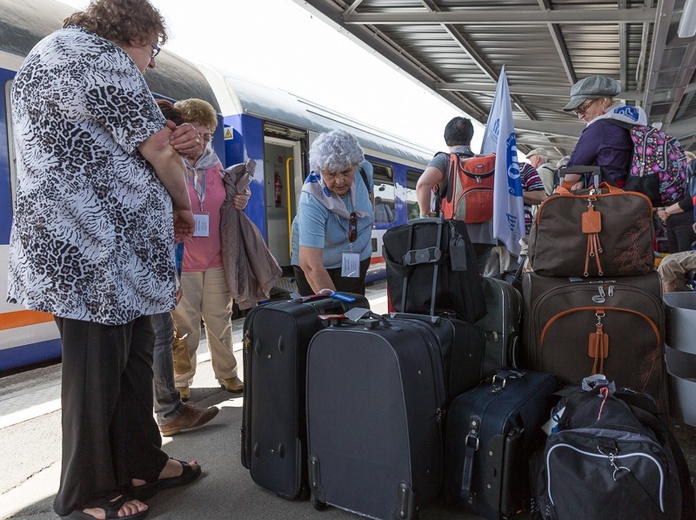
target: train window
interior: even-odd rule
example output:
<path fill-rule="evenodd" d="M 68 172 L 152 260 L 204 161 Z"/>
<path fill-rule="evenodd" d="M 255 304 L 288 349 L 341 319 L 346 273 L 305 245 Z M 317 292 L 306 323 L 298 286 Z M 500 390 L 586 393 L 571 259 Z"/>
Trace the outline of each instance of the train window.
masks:
<path fill-rule="evenodd" d="M 10 106 L 10 97 L 12 81 L 7 81 L 5 84 L 4 95 L 4 105 L 6 108 L 6 126 L 8 146 L 8 156 L 10 183 L 10 196 L 12 213 L 14 213 L 17 176 L 16 167 L 16 160 L 13 136 L 13 129 Z"/>
<path fill-rule="evenodd" d="M 419 210 L 416 194 L 416 185 L 422 171 L 412 170 L 407 170 L 407 187 L 406 191 L 408 212 L 408 220 L 419 218 L 420 211 Z"/>
<path fill-rule="evenodd" d="M 374 172 L 374 191 L 375 213 L 375 221 L 387 223 L 394 221 L 395 217 L 395 209 L 394 202 L 395 194 L 394 190 L 393 171 L 392 167 L 381 163 L 371 162 Z"/>

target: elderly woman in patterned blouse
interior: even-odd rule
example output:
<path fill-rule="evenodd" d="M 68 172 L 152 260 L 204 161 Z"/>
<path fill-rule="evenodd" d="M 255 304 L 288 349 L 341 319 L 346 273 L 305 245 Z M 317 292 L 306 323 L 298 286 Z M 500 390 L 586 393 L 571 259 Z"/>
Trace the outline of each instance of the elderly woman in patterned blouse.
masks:
<path fill-rule="evenodd" d="M 14 79 L 11 93 L 17 161 L 17 193 L 10 247 L 8 301 L 54 314 L 63 346 L 62 385 L 63 460 L 59 489 L 54 502 L 55 512 L 63 518 L 118 518 L 132 520 L 146 516 L 148 506 L 140 501 L 162 489 L 185 484 L 200 476 L 200 465 L 172 460 L 161 449 L 161 436 L 152 414 L 152 375 L 153 331 L 150 316 L 172 310 L 175 303 L 175 268 L 171 242 L 191 236 L 194 224 L 181 155 L 198 149 L 199 134 L 190 126 L 177 127 L 165 121 L 144 80 L 142 73 L 155 66 L 159 45 L 167 41 L 163 19 L 146 0 L 94 0 L 86 9 L 67 18 L 63 28 L 46 37 L 30 52 Z"/>

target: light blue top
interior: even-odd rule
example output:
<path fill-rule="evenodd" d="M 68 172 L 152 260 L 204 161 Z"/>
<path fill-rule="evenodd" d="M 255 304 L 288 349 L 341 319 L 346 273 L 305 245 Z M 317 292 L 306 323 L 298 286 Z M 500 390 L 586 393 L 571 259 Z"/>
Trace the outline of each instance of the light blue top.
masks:
<path fill-rule="evenodd" d="M 357 167 L 353 179 L 357 186 L 356 199 L 356 208 L 352 207 L 350 192 L 342 198 L 349 212 L 356 209 L 368 212 L 366 216 L 358 219 L 358 237 L 351 247 L 349 240 L 349 223 L 347 219 L 340 217 L 326 208 L 309 193 L 302 192 L 300 196 L 298 211 L 292 226 L 292 265 L 299 266 L 299 246 L 323 249 L 322 257 L 324 266 L 328 269 L 340 268 L 342 264 L 342 252 L 349 251 L 360 254 L 360 260 L 364 260 L 370 257 L 372 252 L 371 243 L 371 232 L 374 219 L 374 213 L 368 190 Z M 373 186 L 373 169 L 369 161 L 363 161 L 362 167 L 366 174 L 369 185 Z"/>

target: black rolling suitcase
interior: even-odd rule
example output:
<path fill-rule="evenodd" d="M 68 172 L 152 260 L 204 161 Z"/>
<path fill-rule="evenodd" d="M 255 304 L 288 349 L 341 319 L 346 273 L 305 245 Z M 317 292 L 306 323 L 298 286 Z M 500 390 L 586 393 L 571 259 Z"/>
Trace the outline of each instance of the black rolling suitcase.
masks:
<path fill-rule="evenodd" d="M 528 463 L 530 455 L 543 444 L 545 437 L 542 427 L 549 419 L 552 406 L 557 399 L 553 395 L 557 388 L 556 378 L 550 374 L 521 370 L 502 370 L 489 382 L 484 382 L 478 387 L 460 395 L 451 404 L 447 413 L 445 463 L 445 496 L 449 502 L 464 507 L 477 514 L 489 519 L 509 518 L 529 506 L 530 498 L 528 475 Z"/>
<path fill-rule="evenodd" d="M 666 378 L 664 362 L 664 309 L 662 299 L 662 286 L 659 274 L 655 272 L 640 276 L 593 278 L 571 278 L 542 276 L 529 272 L 523 277 L 524 320 L 523 367 L 556 374 L 561 385 L 575 384 L 590 375 L 601 372 L 620 386 L 651 394 L 662 407 L 666 402 Z"/>
<path fill-rule="evenodd" d="M 443 362 L 447 402 L 463 392 L 479 384 L 482 378 L 484 349 L 486 345 L 486 335 L 481 327 L 452 317 L 397 313 L 391 313 L 392 318 L 407 320 L 415 320 L 428 325 L 435 333 L 438 339 Z"/>
<path fill-rule="evenodd" d="M 323 325 L 318 316 L 324 313 L 341 313 L 353 307 L 369 308 L 369 303 L 364 296 L 351 294 L 346 296 L 354 301 L 344 301 L 328 296 L 313 296 L 278 302 L 272 302 L 252 309 L 244 320 L 244 347 L 243 352 L 245 389 L 243 401 L 241 456 L 242 463 L 250 472 L 252 479 L 258 484 L 289 500 L 308 496 L 305 401 L 306 352 L 311 338 Z"/>
<path fill-rule="evenodd" d="M 482 375 L 484 351 L 486 344 L 486 336 L 483 329 L 477 325 L 462 320 L 451 313 L 436 315 L 437 287 L 438 269 L 436 265 L 433 271 L 433 278 L 430 286 L 431 292 L 429 300 L 429 314 L 399 313 L 390 313 L 393 318 L 409 320 L 417 320 L 428 324 L 436 334 L 438 338 L 443 362 L 447 395 L 447 402 L 461 393 L 475 386 L 481 381 Z M 406 277 L 402 285 L 400 309 L 408 308 L 407 303 L 410 291 L 416 290 Z M 422 294 L 422 287 L 417 290 Z"/>
<path fill-rule="evenodd" d="M 318 509 L 331 505 L 376 519 L 416 519 L 418 508 L 435 498 L 441 489 L 443 457 L 441 422 L 446 399 L 442 361 L 437 337 L 428 325 L 417 320 L 381 318 L 364 320 L 357 324 L 343 324 L 320 330 L 310 342 L 307 370 L 307 410 L 310 486 L 313 505 Z"/>
<path fill-rule="evenodd" d="M 393 309 L 398 312 L 422 314 L 449 314 L 472 323 L 484 316 L 486 311 L 480 274 L 477 269 L 476 256 L 463 221 L 430 218 L 417 220 L 387 230 L 383 238 L 383 253 L 387 268 L 387 282 L 390 299 Z"/>
<path fill-rule="evenodd" d="M 519 349 L 521 321 L 523 303 L 521 293 L 508 281 L 497 278 L 483 277 L 483 284 L 484 296 L 487 308 L 487 314 L 476 323 L 485 333 L 486 340 L 482 374 L 483 379 L 491 377 L 501 368 L 517 367 L 517 354 Z"/>

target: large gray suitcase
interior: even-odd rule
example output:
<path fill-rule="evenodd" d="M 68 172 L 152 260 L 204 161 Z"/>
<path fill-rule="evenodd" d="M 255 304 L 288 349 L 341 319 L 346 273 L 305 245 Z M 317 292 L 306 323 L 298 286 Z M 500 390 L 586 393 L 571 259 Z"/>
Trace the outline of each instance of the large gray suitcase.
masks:
<path fill-rule="evenodd" d="M 316 333 L 309 346 L 307 370 L 307 411 L 310 489 L 312 504 L 319 509 L 331 505 L 376 519 L 396 519 L 411 520 L 417 518 L 417 509 L 436 497 L 442 485 L 443 457 L 442 424 L 446 395 L 442 360 L 437 337 L 427 323 L 417 320 L 382 318 L 369 320 L 360 324 L 331 326 Z"/>
<path fill-rule="evenodd" d="M 244 324 L 244 376 L 245 386 L 241 433 L 241 460 L 255 482 L 287 499 L 306 498 L 308 494 L 306 436 L 305 397 L 306 354 L 311 337 L 324 326 L 318 316 L 324 313 L 342 313 L 353 307 L 369 308 L 369 303 L 363 295 L 351 294 L 346 296 L 354 301 L 344 301 L 328 296 L 311 296 L 285 301 L 271 302 L 254 308 L 247 314 Z"/>

